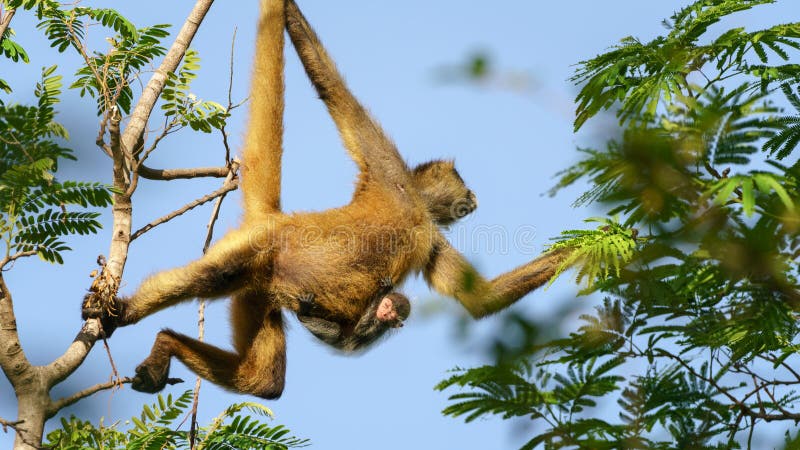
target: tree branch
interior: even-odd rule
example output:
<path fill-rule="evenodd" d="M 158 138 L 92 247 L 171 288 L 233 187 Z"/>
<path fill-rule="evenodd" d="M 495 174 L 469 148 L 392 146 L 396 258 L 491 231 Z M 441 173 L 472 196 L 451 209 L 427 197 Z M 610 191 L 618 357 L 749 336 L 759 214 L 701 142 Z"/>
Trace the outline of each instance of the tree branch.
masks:
<path fill-rule="evenodd" d="M 744 414 L 754 419 L 762 419 L 766 421 L 792 420 L 796 422 L 800 422 L 800 413 L 793 413 L 780 408 L 776 403 L 774 407 L 780 411 L 777 413 L 767 413 L 762 407 L 758 412 L 731 394 L 728 389 L 719 385 L 713 376 L 705 376 L 696 371 L 694 368 L 681 358 L 665 350 L 661 349 L 656 353 L 660 356 L 664 356 L 675 361 L 690 373 L 694 377 L 714 387 L 717 391 L 728 399 L 733 404 L 730 406 L 738 408 Z"/>
<path fill-rule="evenodd" d="M 6 257 L 0 262 L 0 270 L 4 269 L 5 266 L 19 258 L 32 256 L 37 254 L 39 252 L 35 250 L 28 251 L 22 251 Z"/>
<path fill-rule="evenodd" d="M 213 3 L 213 0 L 198 0 L 181 29 L 161 64 L 147 83 L 131 116 L 122 138 L 123 147 L 129 152 L 133 150 L 139 137 L 143 134 L 151 113 L 157 101 L 163 90 L 168 73 L 174 72 L 177 68 L 203 19 Z"/>
<path fill-rule="evenodd" d="M 132 234 L 130 240 L 132 241 L 153 228 L 169 221 L 179 216 L 196 207 L 214 199 L 223 196 L 229 192 L 238 188 L 238 181 L 234 180 L 225 184 L 220 188 L 213 192 L 207 195 L 185 205 L 181 208 L 146 225 Z"/>
<path fill-rule="evenodd" d="M 7 433 L 7 428 L 11 428 L 16 431 L 20 430 L 16 427 L 19 425 L 25 422 L 23 421 L 25 420 L 12 421 L 8 421 L 1 418 L 0 419 L 0 427 L 2 427 L 3 431 Z"/>
<path fill-rule="evenodd" d="M 101 328 L 98 320 L 93 319 L 86 321 L 72 342 L 63 354 L 47 365 L 42 367 L 48 386 L 53 387 L 62 381 L 81 365 L 96 341 L 101 337 Z"/>
<path fill-rule="evenodd" d="M 100 383 L 82 390 L 68 397 L 62 398 L 53 402 L 47 411 L 47 417 L 49 418 L 54 416 L 58 411 L 94 394 L 98 392 L 114 388 L 122 385 L 131 383 L 133 379 L 129 377 L 125 377 L 117 380 L 113 380 L 105 383 Z M 172 385 L 183 382 L 183 380 L 179 378 L 167 378 L 167 384 Z"/>
<path fill-rule="evenodd" d="M 206 167 L 196 168 L 174 169 L 153 169 L 141 164 L 138 174 L 145 179 L 158 180 L 163 180 L 186 179 L 202 177 L 212 177 L 221 178 L 226 177 L 229 171 L 228 167 Z"/>
<path fill-rule="evenodd" d="M 11 293 L 0 273 L 0 367 L 16 392 L 24 385 L 29 384 L 37 375 L 35 369 L 27 358 L 20 343 Z"/>
<path fill-rule="evenodd" d="M 47 410 L 47 417 L 49 418 L 55 415 L 58 411 L 100 391 L 107 390 L 123 384 L 131 383 L 133 378 L 127 377 L 120 379 L 94 385 L 71 395 L 71 396 L 62 398 L 53 402 Z"/>
<path fill-rule="evenodd" d="M 0 43 L 2 40 L 2 38 L 10 23 L 12 19 L 15 14 L 16 10 L 12 8 L 6 11 L 6 14 L 0 17 Z"/>

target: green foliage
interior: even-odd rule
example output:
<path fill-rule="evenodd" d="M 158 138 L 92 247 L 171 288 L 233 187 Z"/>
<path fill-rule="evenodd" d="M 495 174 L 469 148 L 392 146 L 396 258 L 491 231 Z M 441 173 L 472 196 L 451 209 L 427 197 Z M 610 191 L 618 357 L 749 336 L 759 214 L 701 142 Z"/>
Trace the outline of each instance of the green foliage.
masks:
<path fill-rule="evenodd" d="M 517 360 L 510 362 L 505 354 L 497 365 L 458 371 L 437 388 L 455 390 L 444 413 L 471 421 L 487 415 L 529 418 L 535 425 L 534 437 L 522 448 L 737 448 L 751 438 L 795 425 L 800 418 L 800 376 L 795 368 L 800 364 L 800 275 L 796 259 L 800 253 L 800 164 L 797 150 L 800 137 L 800 65 L 794 63 L 800 55 L 800 22 L 753 31 L 737 28 L 708 35 L 709 28 L 729 15 L 773 0 L 699 0 L 676 12 L 667 23 L 668 34 L 644 43 L 630 36 L 606 53 L 581 63 L 573 80 L 582 85 L 578 98 L 576 128 L 602 110 L 616 107 L 621 126 L 620 135 L 601 148 L 581 148 L 582 160 L 562 172 L 553 193 L 582 180 L 589 188 L 575 201 L 577 206 L 592 204 L 607 211 L 598 229 L 565 231 L 552 249 L 575 249 L 559 273 L 569 265 L 578 265 L 577 281 L 589 285 L 582 293 L 600 293 L 603 299 L 593 312 L 580 314 L 581 323 L 569 335 L 530 342 Z M 526 329 L 545 328 L 529 322 Z"/>
<path fill-rule="evenodd" d="M 155 25 L 139 29 L 115 10 L 107 8 L 74 7 L 64 9 L 59 4 L 48 4 L 40 8 L 42 19 L 39 26 L 55 48 L 62 52 L 72 48 L 83 58 L 85 64 L 77 70 L 75 79 L 69 87 L 78 90 L 81 96 L 88 95 L 96 100 L 98 115 L 106 114 L 116 108 L 126 114 L 130 113 L 134 96 L 133 81 L 157 58 L 167 54 L 161 42 L 168 34 L 169 25 Z M 168 120 L 165 135 L 187 126 L 196 131 L 210 132 L 223 127 L 229 114 L 225 108 L 216 102 L 199 100 L 189 91 L 191 82 L 197 77 L 196 72 L 199 68 L 199 57 L 196 51 L 188 50 L 178 74 L 170 73 L 161 97 L 164 102 L 162 107 Z M 90 25 L 100 25 L 114 32 L 114 36 L 106 38 L 111 47 L 105 52 L 88 52 L 85 32 Z"/>
<path fill-rule="evenodd" d="M 573 265 L 580 262 L 580 267 L 575 282 L 580 283 L 585 280 L 591 288 L 595 280 L 602 280 L 612 275 L 619 276 L 622 267 L 632 259 L 636 245 L 637 231 L 630 229 L 626 229 L 613 220 L 601 218 L 586 219 L 586 222 L 598 222 L 604 224 L 595 230 L 568 230 L 562 232 L 560 240 L 551 246 L 550 252 L 563 248 L 573 249 L 569 257 L 565 259 L 555 273 L 554 278 Z"/>
<path fill-rule="evenodd" d="M 780 160 L 790 155 L 792 151 L 800 142 L 800 116 L 785 116 L 778 119 L 778 123 L 782 126 L 777 134 L 776 134 L 764 144 L 764 148 Z M 800 97 L 796 91 L 796 87 L 794 92 L 790 84 L 783 84 L 781 87 L 787 99 L 798 113 L 800 113 Z"/>
<path fill-rule="evenodd" d="M 193 393 L 190 389 L 177 398 L 159 395 L 155 404 L 144 406 L 140 415 L 122 424 L 116 423 L 106 427 L 101 421 L 98 427 L 73 416 L 61 419 L 61 428 L 47 434 L 46 447 L 67 450 L 89 448 L 122 449 L 130 450 L 137 449 L 190 449 L 189 431 L 179 430 L 192 403 Z M 263 449 L 278 450 L 308 446 L 310 441 L 290 436 L 289 430 L 280 425 L 272 427 L 240 412 L 246 411 L 262 417 L 272 417 L 271 411 L 258 403 L 244 402 L 231 405 L 208 425 L 197 430 L 196 449 L 201 450 L 226 449 Z M 122 425 L 127 425 L 126 431 L 120 431 Z"/>
<path fill-rule="evenodd" d="M 165 102 L 162 107 L 167 117 L 173 117 L 179 126 L 188 126 L 193 130 L 209 133 L 214 129 L 220 129 L 225 125 L 225 121 L 229 115 L 228 111 L 220 104 L 212 101 L 203 101 L 198 99 L 189 91 L 191 82 L 197 77 L 196 72 L 199 68 L 199 57 L 196 51 L 189 49 L 184 57 L 182 66 L 177 74 L 170 74 L 161 97 Z"/>
<path fill-rule="evenodd" d="M 29 63 L 29 57 L 24 48 L 13 39 L 15 32 L 11 27 L 7 27 L 0 39 L 0 52 L 7 58 L 15 62 L 21 61 L 25 63 Z M 30 9 L 36 6 L 38 2 L 34 0 L 29 0 L 25 2 L 18 0 L 12 1 L 4 1 L 5 10 L 25 7 L 25 9 Z M 12 92 L 11 86 L 4 80 L 0 77 L 0 90 L 10 93 Z"/>
<path fill-rule="evenodd" d="M 762 4 L 772 3 L 776 0 L 707 0 L 695 2 L 674 14 L 666 23 L 670 28 L 670 33 L 646 43 L 632 37 L 625 38 L 611 51 L 581 63 L 572 80 L 583 85 L 577 97 L 578 104 L 575 125 L 576 130 L 599 111 L 617 106 L 621 122 L 650 120 L 656 115 L 658 106 L 673 101 L 674 97 L 685 96 L 691 88 L 691 75 L 703 75 L 703 91 L 722 80 L 738 75 L 755 75 L 756 79 L 743 83 L 749 88 L 757 86 L 765 91 L 772 83 L 799 79 L 800 65 L 767 65 L 771 58 L 788 60 L 790 50 L 800 48 L 800 23 L 780 25 L 748 33 L 741 28 L 731 29 L 707 44 L 699 44 L 709 27 L 720 21 L 724 16 Z M 754 65 L 750 63 L 750 56 L 756 56 L 762 64 Z"/>
<path fill-rule="evenodd" d="M 3 36 L 2 43 L 2 47 L 1 45 L 3 55 L 15 62 L 22 60 L 25 64 L 29 62 L 29 58 L 25 50 L 10 38 L 15 35 L 12 29 L 8 28 Z"/>
<path fill-rule="evenodd" d="M 170 25 L 156 25 L 139 29 L 115 10 L 107 8 L 76 7 L 63 9 L 57 4 L 51 4 L 41 8 L 39 27 L 57 50 L 63 52 L 70 48 L 77 52 L 84 60 L 85 65 L 77 70 L 75 80 L 70 87 L 78 90 L 81 96 L 88 95 L 96 99 L 98 115 L 117 107 L 126 114 L 130 112 L 133 98 L 132 81 L 156 58 L 164 55 L 167 51 L 161 44 L 161 40 L 169 35 L 167 29 Z M 106 39 L 111 48 L 105 52 L 88 52 L 85 37 L 86 28 L 94 24 L 99 25 L 114 31 L 115 35 Z"/>
<path fill-rule="evenodd" d="M 35 92 L 39 102 L 36 107 L 17 105 L 0 105 L 0 128 L 6 131 L 0 139 L 0 235 L 5 245 L 5 258 L 13 258 L 23 254 L 36 253 L 46 261 L 62 263 L 61 252 L 69 249 L 60 238 L 73 234 L 91 234 L 100 229 L 97 212 L 69 211 L 68 206 L 91 207 L 104 207 L 110 205 L 111 197 L 108 188 L 98 183 L 59 181 L 55 177 L 59 159 L 75 159 L 70 149 L 61 146 L 59 142 L 68 137 L 66 130 L 54 120 L 54 105 L 58 102 L 61 86 L 61 77 L 54 74 L 56 66 L 43 70 L 41 82 L 37 84 Z"/>

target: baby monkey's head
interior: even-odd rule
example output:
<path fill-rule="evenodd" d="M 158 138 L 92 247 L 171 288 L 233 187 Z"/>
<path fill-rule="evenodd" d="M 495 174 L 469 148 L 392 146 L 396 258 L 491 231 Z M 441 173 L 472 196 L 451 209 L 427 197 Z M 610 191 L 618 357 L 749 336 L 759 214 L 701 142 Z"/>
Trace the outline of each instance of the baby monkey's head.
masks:
<path fill-rule="evenodd" d="M 392 327 L 397 328 L 403 326 L 403 321 L 409 316 L 411 307 L 410 302 L 404 294 L 397 292 L 392 292 L 383 297 L 376 311 L 375 315 L 378 320 L 387 324 Z"/>

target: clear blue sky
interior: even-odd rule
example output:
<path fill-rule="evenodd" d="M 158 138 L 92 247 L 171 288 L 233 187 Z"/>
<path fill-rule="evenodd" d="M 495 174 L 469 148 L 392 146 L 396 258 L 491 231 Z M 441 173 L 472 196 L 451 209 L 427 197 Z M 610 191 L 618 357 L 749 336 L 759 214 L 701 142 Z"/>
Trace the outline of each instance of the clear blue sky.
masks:
<path fill-rule="evenodd" d="M 381 122 L 410 164 L 436 157 L 452 157 L 481 202 L 477 212 L 451 230 L 455 245 L 490 277 L 530 260 L 560 230 L 578 227 L 595 212 L 570 208 L 577 191 L 567 191 L 554 198 L 541 195 L 554 183 L 553 175 L 577 159 L 576 146 L 597 142 L 602 126 L 576 136 L 572 131 L 572 102 L 576 89 L 567 81 L 576 62 L 590 58 L 628 34 L 648 39 L 663 31 L 660 21 L 686 2 L 619 0 L 596 2 L 586 0 L 462 2 L 456 0 L 379 2 L 362 0 L 298 1 L 355 92 Z M 485 355 L 454 340 L 453 318 L 462 313 L 452 300 L 436 298 L 418 278 L 403 286 L 417 308 L 402 331 L 361 357 L 341 357 L 319 344 L 292 318 L 289 332 L 287 387 L 281 400 L 264 403 L 275 411 L 277 421 L 322 449 L 441 449 L 516 448 L 529 438 L 523 430 L 497 418 L 468 424 L 440 416 L 448 395 L 431 389 L 451 368 L 483 364 Z M 292 50 L 288 48 L 286 132 L 283 205 L 286 210 L 319 210 L 348 202 L 356 174 L 320 101 L 315 97 Z M 25 349 L 33 363 L 47 363 L 64 350 L 80 327 L 79 306 L 97 255 L 108 251 L 109 226 L 98 236 L 74 238 L 64 266 L 52 266 L 34 259 L 21 261 L 5 276 L 16 301 L 18 325 Z M 201 97 L 225 103 L 231 35 L 237 27 L 234 99 L 246 97 L 257 2 L 217 2 L 205 20 L 192 46 L 200 51 L 203 66 L 192 90 Z M 132 247 L 121 292 L 128 293 L 149 273 L 183 264 L 199 256 L 210 208 L 203 206 L 143 236 Z M 97 125 L 93 102 L 67 91 L 58 119 L 68 126 L 81 161 L 65 165 L 62 177 L 110 181 L 110 163 L 93 144 Z M 109 342 L 121 375 L 129 375 L 148 352 L 156 332 L 164 326 L 194 335 L 197 305 L 189 303 L 147 318 L 140 324 L 119 330 Z M 74 69 L 33 31 L 34 17 L 22 11 L 11 24 L 33 60 L 27 66 L 0 60 L 0 75 L 17 89 L 1 98 L 7 102 L 30 102 L 40 67 L 58 63 L 67 79 Z M 475 50 L 487 50 L 501 73 L 525 73 L 531 78 L 528 91 L 515 93 L 497 86 L 444 85 L 436 80 L 439 67 L 464 61 Z M 158 182 L 143 180 L 134 200 L 136 228 L 219 186 L 219 180 Z M 156 168 L 219 165 L 224 155 L 219 136 L 183 133 L 167 139 L 149 163 Z M 153 398 L 128 389 L 96 395 L 71 409 L 84 418 L 106 417 L 105 423 L 128 418 Z M 139 26 L 183 22 L 192 2 L 85 2 L 118 8 Z M 102 346 L 97 346 L 81 369 L 55 391 L 64 395 L 108 379 L 111 370 Z M 753 29 L 798 17 L 800 4 L 792 0 L 739 15 L 723 25 L 741 24 Z M 549 290 L 532 293 L 514 307 L 542 315 L 575 295 L 568 275 Z M 204 424 L 230 403 L 253 398 L 230 394 L 204 382 L 199 410 Z M 207 310 L 207 341 L 227 347 L 229 339 L 225 301 L 217 301 Z M 536 231 L 533 247 L 516 245 L 494 249 L 481 237 L 482 229 L 502 230 L 509 239 L 532 226 Z M 239 214 L 238 194 L 225 201 L 217 235 L 236 225 Z M 0 376 L 0 418 L 15 418 L 13 390 Z M 233 145 L 240 143 L 245 108 L 236 111 L 230 126 Z M 188 381 L 167 391 L 178 393 L 193 386 L 193 376 L 176 362 L 172 374 Z M 9 447 L 13 436 L 0 433 L 0 447 Z M 434 315 L 422 312 L 440 304 L 446 307 Z M 496 318 L 489 318 L 479 328 L 489 330 Z M 91 30 L 104 50 L 100 29 Z"/>

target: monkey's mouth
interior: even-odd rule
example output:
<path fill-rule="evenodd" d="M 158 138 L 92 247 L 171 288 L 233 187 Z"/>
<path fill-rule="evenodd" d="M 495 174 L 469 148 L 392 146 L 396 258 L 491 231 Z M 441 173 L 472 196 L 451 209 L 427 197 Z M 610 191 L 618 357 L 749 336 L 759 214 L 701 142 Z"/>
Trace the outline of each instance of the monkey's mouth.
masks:
<path fill-rule="evenodd" d="M 478 204 L 477 199 L 473 192 L 469 191 L 466 198 L 460 200 L 456 202 L 452 205 L 451 212 L 452 217 L 459 219 L 464 217 L 468 215 L 477 209 Z"/>

